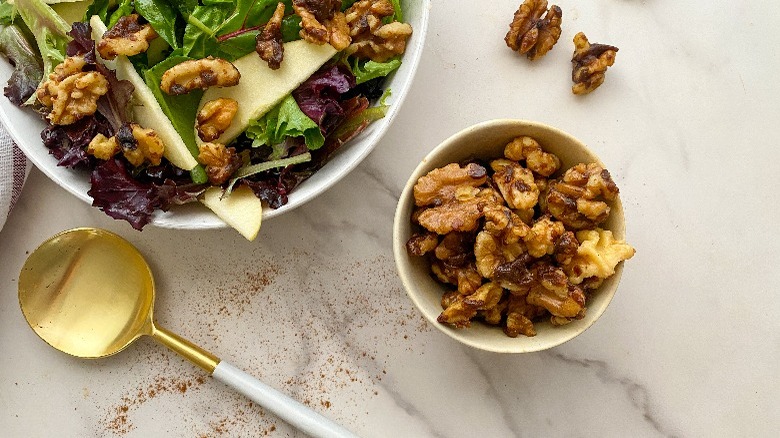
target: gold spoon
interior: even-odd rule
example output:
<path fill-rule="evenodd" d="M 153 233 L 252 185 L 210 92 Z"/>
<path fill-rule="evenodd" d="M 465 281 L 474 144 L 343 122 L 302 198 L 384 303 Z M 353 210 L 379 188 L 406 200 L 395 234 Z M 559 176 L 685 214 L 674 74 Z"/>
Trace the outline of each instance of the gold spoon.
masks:
<path fill-rule="evenodd" d="M 155 290 L 152 272 L 140 252 L 126 240 L 109 231 L 92 228 L 78 228 L 64 231 L 48 239 L 29 256 L 22 269 L 19 281 L 19 302 L 26 320 L 37 335 L 54 348 L 71 355 L 83 358 L 100 358 L 120 352 L 141 336 L 147 335 L 196 364 L 217 379 L 254 401 L 293 426 L 312 436 L 323 437 L 355 437 L 352 433 L 321 415 L 181 337 L 155 324 L 153 317 Z"/>

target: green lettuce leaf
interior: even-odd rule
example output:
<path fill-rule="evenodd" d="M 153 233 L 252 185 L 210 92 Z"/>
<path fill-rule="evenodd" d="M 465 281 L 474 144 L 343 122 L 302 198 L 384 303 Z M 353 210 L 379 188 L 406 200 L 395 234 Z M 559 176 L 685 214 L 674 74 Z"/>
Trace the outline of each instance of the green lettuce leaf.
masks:
<path fill-rule="evenodd" d="M 194 7 L 191 13 L 185 16 L 186 25 L 183 40 L 183 54 L 195 58 L 200 58 L 210 55 L 224 58 L 231 61 L 254 51 L 254 36 L 257 31 L 243 31 L 264 24 L 269 20 L 277 5 L 279 0 L 209 0 L 198 6 Z M 283 0 L 288 11 L 292 11 L 292 0 Z M 290 22 L 288 27 L 298 23 Z"/>
<path fill-rule="evenodd" d="M 302 112 L 292 95 L 288 95 L 282 102 L 258 120 L 250 123 L 245 135 L 253 140 L 253 147 L 264 145 L 274 146 L 281 143 L 288 137 L 304 137 L 307 147 L 311 150 L 319 149 L 324 143 L 325 139 L 317 124 Z"/>
<path fill-rule="evenodd" d="M 71 40 L 67 33 L 72 27 L 67 23 L 50 7 L 41 0 L 15 0 L 15 6 L 20 16 L 29 30 L 33 33 L 43 62 L 43 70 L 42 81 L 47 79 L 49 74 L 53 71 L 54 67 L 64 61 L 66 45 Z M 29 105 L 35 102 L 36 97 L 34 93 L 24 104 Z"/>
<path fill-rule="evenodd" d="M 195 136 L 194 129 L 198 106 L 203 94 L 203 90 L 194 90 L 184 95 L 168 95 L 161 90 L 160 83 L 163 73 L 170 68 L 180 63 L 192 59 L 184 56 L 173 56 L 143 72 L 144 80 L 155 96 L 163 111 L 170 120 L 182 139 L 194 156 L 198 156 L 198 149 Z"/>
<path fill-rule="evenodd" d="M 12 24 L 15 18 L 16 12 L 15 14 L 14 6 L 8 3 L 4 0 L 0 0 L 0 24 L 4 25 L 8 25 Z"/>
<path fill-rule="evenodd" d="M 110 0 L 94 0 L 89 6 L 82 21 L 88 22 L 91 17 L 95 15 L 99 16 L 101 20 L 105 23 L 109 21 L 108 12 L 110 4 Z"/>
<path fill-rule="evenodd" d="M 135 10 L 148 21 L 158 34 L 173 48 L 178 48 L 179 44 L 176 37 L 176 23 L 178 14 L 175 8 L 170 3 L 165 0 L 135 0 Z"/>
<path fill-rule="evenodd" d="M 107 24 L 107 29 L 113 27 L 120 18 L 127 15 L 131 14 L 134 10 L 133 4 L 133 0 L 121 0 L 118 7 L 111 15 Z"/>
<path fill-rule="evenodd" d="M 386 76 L 390 73 L 398 68 L 401 64 L 401 60 L 397 58 L 392 59 L 385 62 L 376 62 L 372 60 L 365 62 L 361 62 L 355 58 L 351 65 L 351 69 L 356 79 L 356 83 L 360 84 L 376 78 Z"/>

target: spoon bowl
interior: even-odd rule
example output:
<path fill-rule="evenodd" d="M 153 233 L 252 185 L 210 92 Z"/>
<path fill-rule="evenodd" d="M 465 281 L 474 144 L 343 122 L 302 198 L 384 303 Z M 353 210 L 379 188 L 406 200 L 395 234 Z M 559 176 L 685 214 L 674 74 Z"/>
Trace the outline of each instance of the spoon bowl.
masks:
<path fill-rule="evenodd" d="M 115 354 L 124 349 L 140 336 L 152 334 L 152 316 L 155 292 L 153 276 L 142 255 L 124 239 L 103 230 L 85 228 L 72 230 L 56 235 L 45 242 L 29 256 L 21 272 L 19 282 L 19 300 L 22 311 L 31 328 L 48 344 L 64 353 L 83 358 L 99 358 Z"/>
<path fill-rule="evenodd" d="M 155 324 L 153 314 L 155 288 L 152 272 L 142 255 L 134 246 L 119 236 L 106 230 L 91 228 L 78 228 L 61 232 L 42 243 L 28 258 L 19 276 L 19 300 L 21 309 L 29 325 L 41 339 L 58 350 L 77 357 L 94 359 L 119 353 L 141 336 L 147 335 L 186 358 L 209 373 L 216 379 L 233 388 L 308 435 L 319 437 L 355 437 L 349 431 L 300 403 L 181 337 Z"/>

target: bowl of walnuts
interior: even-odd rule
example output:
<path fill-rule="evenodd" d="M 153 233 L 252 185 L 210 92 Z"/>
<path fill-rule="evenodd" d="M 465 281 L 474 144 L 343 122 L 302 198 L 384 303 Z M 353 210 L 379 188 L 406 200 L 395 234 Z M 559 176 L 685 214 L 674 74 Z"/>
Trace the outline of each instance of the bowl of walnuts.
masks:
<path fill-rule="evenodd" d="M 605 311 L 617 289 L 625 260 L 633 257 L 635 250 L 625 242 L 625 222 L 617 185 L 601 160 L 578 139 L 560 130 L 538 122 L 502 119 L 479 123 L 452 136 L 431 151 L 413 171 L 400 197 L 394 220 L 394 254 L 399 275 L 411 300 L 429 322 L 456 340 L 473 347 L 493 352 L 518 353 L 544 350 L 570 340 L 591 326 Z"/>

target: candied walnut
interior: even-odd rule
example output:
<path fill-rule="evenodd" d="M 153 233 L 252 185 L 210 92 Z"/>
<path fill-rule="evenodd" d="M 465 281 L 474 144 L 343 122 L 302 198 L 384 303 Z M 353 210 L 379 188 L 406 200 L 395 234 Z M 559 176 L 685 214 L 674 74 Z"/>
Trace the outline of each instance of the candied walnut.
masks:
<path fill-rule="evenodd" d="M 475 237 L 474 233 L 463 233 L 453 232 L 446 235 L 436 247 L 434 253 L 436 258 L 453 266 L 461 266 L 465 264 L 473 258 L 473 249 Z"/>
<path fill-rule="evenodd" d="M 195 89 L 206 89 L 213 86 L 222 87 L 233 86 L 239 84 L 240 73 L 232 63 L 223 59 L 210 56 L 202 59 L 185 61 L 170 68 L 162 75 L 160 88 L 169 95 L 178 95 L 185 94 Z"/>
<path fill-rule="evenodd" d="M 448 300 L 449 304 L 441 313 L 437 318 L 437 322 L 449 324 L 457 328 L 469 327 L 472 319 L 476 316 L 477 310 L 475 307 L 465 302 L 465 297 L 459 294 L 453 299 Z"/>
<path fill-rule="evenodd" d="M 109 138 L 99 132 L 90 142 L 86 151 L 88 154 L 92 155 L 101 160 L 107 160 L 111 158 L 119 152 L 120 148 L 115 136 Z"/>
<path fill-rule="evenodd" d="M 206 103 L 197 114 L 195 127 L 201 140 L 208 142 L 215 140 L 229 127 L 238 110 L 238 102 L 230 98 L 217 98 Z"/>
<path fill-rule="evenodd" d="M 526 0 L 515 13 L 509 30 L 505 37 L 505 42 L 511 49 L 527 56 L 531 60 L 535 60 L 544 56 L 557 42 L 561 34 L 561 27 L 562 11 L 559 6 L 553 5 L 547 8 L 548 0 Z"/>
<path fill-rule="evenodd" d="M 441 282 L 457 286 L 458 293 L 465 295 L 469 295 L 473 293 L 482 285 L 482 278 L 473 262 L 461 267 L 452 266 L 437 260 L 432 262 L 431 267 L 432 272 Z"/>
<path fill-rule="evenodd" d="M 294 0 L 293 7 L 295 13 L 301 17 L 301 30 L 299 34 L 301 38 L 311 43 L 321 45 L 329 42 L 337 50 L 341 51 L 349 46 L 351 40 L 345 14 L 340 11 L 341 2 L 330 0 Z"/>
<path fill-rule="evenodd" d="M 164 151 L 164 144 L 155 131 L 151 129 L 144 129 L 140 125 L 133 123 L 122 125 L 116 135 L 116 141 L 123 151 L 123 155 L 133 166 L 137 167 L 141 165 L 145 162 L 149 162 L 153 165 L 159 165 Z"/>
<path fill-rule="evenodd" d="M 426 232 L 422 233 L 416 233 L 407 241 L 406 246 L 407 250 L 411 255 L 418 256 L 422 256 L 436 248 L 438 244 L 438 235 L 430 232 Z"/>
<path fill-rule="evenodd" d="M 517 163 L 509 160 L 499 159 L 491 162 L 491 166 L 494 171 L 493 180 L 503 196 L 508 206 L 512 209 L 528 209 L 533 207 L 537 204 L 540 192 L 535 182 L 533 174 L 530 170 L 524 168 Z"/>
<path fill-rule="evenodd" d="M 575 35 L 574 40 L 575 49 L 572 59 L 573 68 L 572 75 L 572 79 L 574 83 L 572 87 L 572 92 L 578 95 L 590 93 L 601 85 L 604 82 L 606 69 L 614 64 L 615 59 L 618 48 L 610 45 L 600 44 L 590 44 L 584 33 L 580 32 Z"/>
<path fill-rule="evenodd" d="M 529 254 L 523 253 L 513 261 L 500 264 L 494 269 L 493 276 L 493 280 L 497 282 L 504 288 L 510 291 L 510 293 L 517 295 L 525 295 L 533 281 L 533 277 L 528 269 L 528 263 L 533 259 Z"/>
<path fill-rule="evenodd" d="M 103 59 L 112 60 L 118 55 L 133 56 L 147 51 L 149 47 L 149 42 L 159 36 L 149 23 L 143 25 L 139 24 L 139 14 L 131 14 L 126 16 L 121 17 L 112 28 L 105 32 L 100 42 L 97 47 L 97 51 Z"/>
<path fill-rule="evenodd" d="M 496 283 L 490 282 L 480 286 L 473 294 L 464 297 L 464 302 L 469 305 L 474 307 L 478 310 L 486 310 L 495 307 L 499 302 L 503 296 L 503 288 Z"/>
<path fill-rule="evenodd" d="M 529 304 L 543 307 L 554 316 L 566 318 L 573 318 L 582 317 L 585 304 L 585 296 L 582 290 L 569 282 L 566 273 L 560 268 L 546 262 L 538 262 L 530 269 L 534 280 L 529 289 L 526 299 Z"/>
<path fill-rule="evenodd" d="M 478 310 L 477 316 L 482 318 L 485 323 L 492 325 L 499 325 L 501 322 L 506 311 L 508 303 L 508 299 L 502 298 L 497 305 L 483 310 Z"/>
<path fill-rule="evenodd" d="M 237 170 L 241 167 L 242 161 L 234 147 L 226 147 L 222 144 L 218 143 L 205 143 L 199 146 L 199 150 L 198 161 L 205 166 L 206 173 L 211 184 L 216 185 L 220 185 L 226 181 Z"/>
<path fill-rule="evenodd" d="M 534 208 L 529 208 L 525 209 L 514 209 L 513 212 L 519 217 L 521 221 L 527 225 L 532 224 L 534 216 L 536 213 Z M 543 189 L 539 188 L 541 193 Z M 537 181 L 537 187 L 539 184 Z"/>
<path fill-rule="evenodd" d="M 579 247 L 579 242 L 576 237 L 574 232 L 570 231 L 565 231 L 560 237 L 555 244 L 553 251 L 553 255 L 560 266 L 565 266 L 571 263 L 572 258 L 576 255 Z"/>
<path fill-rule="evenodd" d="M 353 54 L 359 58 L 364 58 L 372 60 L 376 62 L 385 62 L 389 59 L 404 54 L 407 41 L 412 33 L 412 28 L 408 23 L 393 22 L 382 26 L 367 39 L 363 39 L 356 41 L 353 37 L 353 41 L 344 53 Z"/>
<path fill-rule="evenodd" d="M 489 279 L 493 278 L 496 270 L 499 266 L 517 259 L 526 252 L 524 246 L 521 242 L 517 242 L 510 244 L 504 244 L 501 239 L 496 237 L 487 231 L 481 231 L 477 236 L 474 250 L 476 259 L 476 265 L 477 269 L 482 276 Z"/>
<path fill-rule="evenodd" d="M 267 62 L 268 67 L 274 70 L 279 69 L 283 60 L 283 55 L 284 51 L 281 28 L 283 17 L 284 17 L 285 7 L 284 3 L 279 2 L 275 11 L 271 18 L 266 24 L 263 29 L 256 37 L 256 44 L 255 49 L 261 59 Z"/>
<path fill-rule="evenodd" d="M 499 237 L 504 244 L 512 244 L 517 242 L 528 234 L 529 228 L 521 219 L 519 216 L 514 213 L 507 207 L 499 205 L 492 205 L 485 207 L 484 212 L 485 221 L 484 230 L 494 236 Z"/>
<path fill-rule="evenodd" d="M 419 224 L 428 230 L 441 234 L 447 234 L 454 231 L 459 232 L 466 232 L 475 231 L 478 227 L 483 214 L 484 208 L 490 205 L 498 205 L 501 201 L 500 195 L 492 188 L 482 189 L 468 197 L 457 198 L 450 202 L 423 210 L 418 217 Z"/>
<path fill-rule="evenodd" d="M 47 118 L 53 125 L 69 125 L 86 116 L 94 114 L 97 109 L 97 101 L 100 97 L 108 92 L 108 80 L 100 73 L 95 71 L 83 72 L 82 68 L 87 64 L 82 56 L 67 57 L 61 64 L 57 65 L 47 81 L 40 85 L 36 93 L 38 100 L 45 106 L 51 108 Z"/>
<path fill-rule="evenodd" d="M 544 215 L 535 222 L 528 233 L 523 239 L 526 245 L 529 254 L 536 258 L 540 258 L 546 255 L 552 255 L 555 249 L 555 245 L 566 230 L 563 223 L 559 221 L 553 221 L 549 215 Z"/>
<path fill-rule="evenodd" d="M 394 14 L 393 4 L 388 0 L 360 0 L 346 10 L 346 20 L 353 43 L 347 48 L 346 54 L 354 54 L 360 58 L 368 58 L 377 62 L 383 62 L 390 58 L 404 53 L 407 41 L 412 33 L 412 27 L 408 24 L 395 21 L 383 25 L 383 19 Z"/>
<path fill-rule="evenodd" d="M 506 323 L 504 329 L 506 335 L 513 338 L 521 334 L 528 337 L 532 337 L 536 335 L 532 320 L 546 313 L 544 308 L 530 304 L 526 300 L 524 296 L 509 295 L 507 300 L 506 317 Z"/>
<path fill-rule="evenodd" d="M 614 274 L 616 265 L 624 260 L 630 259 L 635 254 L 635 249 L 622 240 L 616 240 L 610 230 L 596 229 L 594 230 L 585 230 L 577 232 L 577 239 L 581 242 L 576 254 L 572 259 L 570 264 L 564 266 L 571 283 L 580 285 L 586 279 L 593 277 L 603 280 Z"/>
<path fill-rule="evenodd" d="M 505 146 L 504 154 L 507 159 L 517 161 L 526 161 L 526 167 L 536 173 L 544 177 L 548 177 L 554 173 L 559 169 L 561 164 L 560 160 L 556 155 L 544 151 L 536 140 L 527 136 L 522 136 L 515 139 Z"/>
<path fill-rule="evenodd" d="M 487 176 L 487 172 L 485 168 L 475 163 L 470 163 L 463 167 L 454 162 L 445 166 L 432 170 L 425 175 L 419 178 L 413 189 L 416 206 L 440 205 L 455 199 L 455 193 L 457 188 L 462 186 L 477 187 L 485 183 Z"/>
<path fill-rule="evenodd" d="M 457 291 L 448 291 L 443 294 L 441 299 L 441 303 L 442 309 L 446 309 L 457 301 L 463 296 Z"/>
<path fill-rule="evenodd" d="M 610 209 L 606 202 L 615 200 L 619 191 L 608 171 L 596 163 L 585 164 L 581 163 L 566 171 L 561 180 L 551 182 L 548 188 L 544 203 L 543 210 L 562 222 L 569 228 L 577 230 L 595 227 L 607 219 Z"/>

